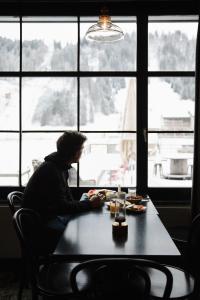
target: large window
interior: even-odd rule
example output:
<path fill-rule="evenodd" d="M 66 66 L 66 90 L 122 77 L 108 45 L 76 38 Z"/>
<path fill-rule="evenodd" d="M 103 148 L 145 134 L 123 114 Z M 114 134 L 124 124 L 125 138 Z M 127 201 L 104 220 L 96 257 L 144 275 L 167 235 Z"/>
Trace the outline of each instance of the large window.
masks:
<path fill-rule="evenodd" d="M 70 175 L 70 186 L 115 187 L 119 184 L 123 187 L 142 185 L 144 189 L 162 187 L 176 188 L 191 187 L 193 160 L 194 100 L 195 81 L 194 79 L 197 20 L 194 16 L 169 17 L 171 16 L 143 18 L 115 16 L 111 19 L 124 30 L 125 36 L 123 40 L 111 44 L 90 42 L 85 39 L 85 34 L 89 26 L 97 21 L 98 17 L 1 17 L 0 22 L 0 133 L 1 145 L 0 168 L 0 186 L 25 186 L 31 175 L 48 154 L 56 150 L 56 140 L 62 132 L 69 129 L 83 132 L 88 138 L 79 165 L 73 165 Z"/>
<path fill-rule="evenodd" d="M 149 134 L 148 139 L 148 186 L 151 187 L 161 186 L 166 187 L 191 187 L 192 180 L 193 158 L 193 149 L 194 111 L 195 83 L 194 75 L 195 65 L 195 55 L 197 28 L 197 23 L 189 17 L 171 17 L 149 17 L 148 32 L 148 44 L 149 48 L 148 57 L 148 68 L 149 72 L 148 83 L 148 130 Z"/>

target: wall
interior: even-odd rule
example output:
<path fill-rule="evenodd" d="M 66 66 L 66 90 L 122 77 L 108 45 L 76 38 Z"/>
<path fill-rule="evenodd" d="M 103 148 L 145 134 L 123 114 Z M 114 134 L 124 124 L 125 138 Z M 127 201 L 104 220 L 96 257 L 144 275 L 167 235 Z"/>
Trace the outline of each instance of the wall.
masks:
<path fill-rule="evenodd" d="M 188 230 L 190 226 L 190 224 L 191 210 L 189 206 L 157 206 L 157 209 L 159 213 L 160 218 L 165 226 L 172 237 L 182 239 L 187 239 L 188 234 Z"/>
<path fill-rule="evenodd" d="M 14 230 L 12 222 L 12 217 L 9 209 L 7 205 L 4 205 L 0 206 L 0 254 L 0 258 L 15 258 L 20 257 L 20 247 Z"/>

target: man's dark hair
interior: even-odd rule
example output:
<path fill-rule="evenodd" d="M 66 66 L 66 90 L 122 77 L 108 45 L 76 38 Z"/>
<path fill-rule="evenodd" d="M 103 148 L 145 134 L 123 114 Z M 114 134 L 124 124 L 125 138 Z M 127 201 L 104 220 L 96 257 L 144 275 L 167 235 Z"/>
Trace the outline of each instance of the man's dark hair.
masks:
<path fill-rule="evenodd" d="M 66 131 L 59 137 L 56 144 L 57 146 L 57 152 L 63 157 L 69 159 L 73 158 L 77 151 L 80 150 L 83 144 L 87 139 L 87 137 L 81 133 L 76 131 Z"/>

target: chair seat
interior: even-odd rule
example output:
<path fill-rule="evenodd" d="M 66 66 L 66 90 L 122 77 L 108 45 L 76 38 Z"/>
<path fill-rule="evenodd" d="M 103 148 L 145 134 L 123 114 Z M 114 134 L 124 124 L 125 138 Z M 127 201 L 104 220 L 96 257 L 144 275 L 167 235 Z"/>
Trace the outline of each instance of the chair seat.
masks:
<path fill-rule="evenodd" d="M 56 262 L 54 263 L 46 264 L 43 266 L 41 266 L 38 278 L 38 287 L 41 291 L 42 292 L 46 294 L 51 294 L 56 296 L 67 294 L 65 295 L 72 294 L 71 285 L 70 287 L 69 281 L 71 270 L 79 263 L 68 263 L 70 262 L 62 263 Z"/>
<path fill-rule="evenodd" d="M 171 294 L 170 299 L 183 298 L 183 299 L 187 297 L 193 293 L 194 289 L 194 279 L 192 275 L 181 269 L 171 266 L 167 266 L 167 267 L 171 272 L 173 276 L 173 286 Z M 157 270 L 148 268 L 151 281 L 152 285 L 151 286 L 151 296 L 154 298 L 158 298 L 162 297 L 163 293 L 163 287 L 165 283 L 166 279 L 164 274 Z"/>

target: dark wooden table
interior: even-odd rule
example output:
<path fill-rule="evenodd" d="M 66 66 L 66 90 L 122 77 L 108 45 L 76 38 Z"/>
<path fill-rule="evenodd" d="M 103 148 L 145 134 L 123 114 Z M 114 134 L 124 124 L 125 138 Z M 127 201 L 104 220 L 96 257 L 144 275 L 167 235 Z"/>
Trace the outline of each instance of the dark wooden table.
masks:
<path fill-rule="evenodd" d="M 157 211 L 150 200 L 147 204 L 147 209 L 145 213 L 138 214 L 131 212 L 127 213 L 128 233 L 127 237 L 117 238 L 113 236 L 112 229 L 113 216 L 110 213 L 105 206 L 101 209 L 79 214 L 70 220 L 55 250 L 54 255 L 56 255 L 74 260 L 88 259 L 102 257 L 126 257 L 155 258 L 155 256 L 179 256 L 180 254 L 174 243 L 160 219 Z"/>

